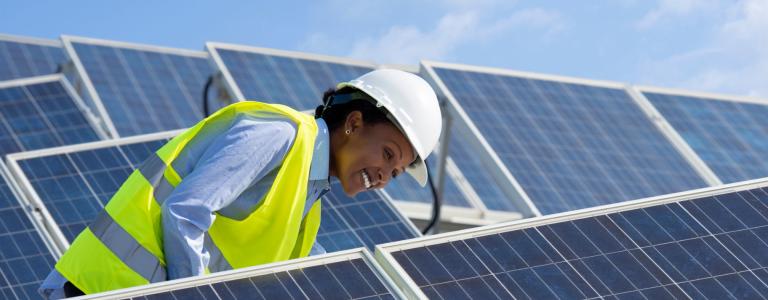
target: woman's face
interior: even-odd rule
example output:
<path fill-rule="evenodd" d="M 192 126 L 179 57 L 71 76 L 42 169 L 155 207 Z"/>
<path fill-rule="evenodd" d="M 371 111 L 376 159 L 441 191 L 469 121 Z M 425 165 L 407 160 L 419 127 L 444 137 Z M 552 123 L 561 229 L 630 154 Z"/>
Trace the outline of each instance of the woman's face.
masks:
<path fill-rule="evenodd" d="M 349 114 L 344 125 L 331 133 L 331 147 L 330 174 L 338 178 L 342 185 L 345 193 L 351 197 L 362 191 L 377 188 L 383 188 L 391 179 L 404 173 L 405 167 L 415 160 L 413 149 L 404 135 L 391 123 L 387 122 L 370 125 L 363 123 L 362 115 L 358 110 Z M 350 133 L 346 134 L 347 129 Z"/>

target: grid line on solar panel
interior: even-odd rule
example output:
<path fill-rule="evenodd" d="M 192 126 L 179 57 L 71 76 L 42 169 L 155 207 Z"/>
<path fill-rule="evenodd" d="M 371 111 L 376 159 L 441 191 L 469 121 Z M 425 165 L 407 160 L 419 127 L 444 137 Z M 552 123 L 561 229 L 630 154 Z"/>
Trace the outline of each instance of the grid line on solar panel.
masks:
<path fill-rule="evenodd" d="M 374 69 L 375 65 L 371 63 L 343 58 L 262 48 L 209 42 L 206 46 L 218 69 L 222 72 L 227 89 L 236 97 L 236 102 L 244 99 L 283 104 L 288 105 L 298 110 L 307 110 L 312 109 L 321 104 L 321 96 L 326 89 L 334 87 L 339 82 L 351 80 Z"/>
<path fill-rule="evenodd" d="M 0 82 L 0 154 L 5 154 L 51 147 L 95 141 L 104 138 L 105 134 L 98 129 L 92 116 L 84 111 L 85 106 L 62 75 L 47 75 L 43 76 Z"/>
<path fill-rule="evenodd" d="M 4 62 L 0 68 L 0 80 L 6 80 L 36 76 L 51 74 L 55 73 L 59 65 L 65 62 L 65 56 L 60 44 L 58 41 L 15 36 L 0 34 L 0 61 Z"/>
<path fill-rule="evenodd" d="M 768 180 L 754 181 L 607 206 L 585 210 L 580 213 L 567 213 L 432 238 L 382 245 L 377 252 L 378 259 L 396 264 L 389 267 L 390 275 L 410 274 L 410 279 L 399 279 L 399 284 L 419 288 L 424 295 L 437 299 L 454 292 L 467 291 L 467 297 L 479 298 L 487 289 L 481 289 L 469 282 L 481 277 L 491 290 L 503 294 L 498 298 L 515 297 L 532 299 L 562 297 L 577 298 L 651 296 L 709 298 L 733 297 L 738 298 L 765 297 L 768 293 L 768 207 Z"/>
<path fill-rule="evenodd" d="M 78 75 L 85 83 L 90 106 L 101 114 L 107 129 L 115 137 L 142 134 L 188 127 L 194 124 L 202 118 L 202 102 L 201 95 L 205 82 L 213 72 L 205 52 L 159 47 L 77 37 L 64 36 L 62 38 L 66 52 L 74 62 Z"/>
<path fill-rule="evenodd" d="M 97 215 L 128 176 L 152 152 L 162 146 L 163 142 L 181 131 L 170 132 L 50 149 L 11 155 L 9 160 L 23 182 L 29 186 L 31 197 L 46 215 L 50 216 L 50 222 L 65 246 Z M 377 244 L 416 237 L 420 235 L 413 225 L 394 208 L 385 196 L 377 192 L 362 193 L 355 198 L 346 197 L 338 186 L 324 196 L 321 225 L 317 237 L 318 242 L 329 252 L 366 246 L 371 249 Z"/>
<path fill-rule="evenodd" d="M 9 299 L 38 299 L 37 289 L 55 263 L 54 255 L 59 254 L 51 252 L 52 246 L 48 236 L 41 229 L 39 225 L 32 220 L 17 193 L 17 189 L 11 180 L 4 164 L 0 161 L 0 298 Z"/>
<path fill-rule="evenodd" d="M 765 141 L 768 137 L 768 133 L 764 129 L 768 127 L 768 102 L 763 100 L 669 90 L 656 88 L 639 88 L 643 95 L 721 180 L 726 183 L 759 178 L 768 176 L 768 163 L 762 160 L 762 154 L 768 151 L 768 145 Z"/>
<path fill-rule="evenodd" d="M 246 268 L 232 271 L 217 273 L 211 276 L 182 279 L 173 283 L 167 282 L 100 294 L 87 296 L 83 299 L 122 298 L 141 299 L 150 298 L 173 299 L 194 297 L 196 299 L 320 299 L 399 299 L 403 296 L 386 277 L 369 253 L 363 249 L 359 248 L 331 254 Z"/>
<path fill-rule="evenodd" d="M 432 63 L 427 65 L 449 91 L 444 91 L 453 105 L 467 116 L 463 121 L 471 123 L 487 142 L 491 155 L 496 155 L 518 182 L 539 211 L 546 214 L 668 193 L 706 186 L 705 182 L 670 142 L 647 117 L 621 85 L 615 84 L 594 85 L 590 82 L 566 81 L 555 81 L 530 75 L 522 77 L 508 71 L 481 72 L 469 67 L 461 67 L 439 63 Z"/>

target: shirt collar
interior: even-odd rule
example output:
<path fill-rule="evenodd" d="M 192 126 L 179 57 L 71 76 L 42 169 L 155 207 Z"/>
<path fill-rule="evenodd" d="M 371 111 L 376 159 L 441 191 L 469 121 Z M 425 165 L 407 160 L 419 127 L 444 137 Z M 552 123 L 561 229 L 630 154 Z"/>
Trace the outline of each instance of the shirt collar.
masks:
<path fill-rule="evenodd" d="M 318 127 L 318 133 L 315 141 L 315 145 L 310 169 L 309 180 L 323 180 L 328 181 L 329 175 L 329 169 L 330 141 L 328 128 L 326 122 L 321 118 L 315 119 Z"/>

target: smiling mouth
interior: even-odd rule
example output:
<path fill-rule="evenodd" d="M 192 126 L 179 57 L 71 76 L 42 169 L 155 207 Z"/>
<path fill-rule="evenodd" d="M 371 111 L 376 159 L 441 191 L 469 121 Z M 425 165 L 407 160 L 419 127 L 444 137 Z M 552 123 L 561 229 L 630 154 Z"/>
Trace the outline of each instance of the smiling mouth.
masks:
<path fill-rule="evenodd" d="M 361 173 L 361 174 L 365 188 L 366 189 L 371 189 L 372 185 L 370 181 L 370 180 L 369 176 L 365 170 L 364 169 Z"/>

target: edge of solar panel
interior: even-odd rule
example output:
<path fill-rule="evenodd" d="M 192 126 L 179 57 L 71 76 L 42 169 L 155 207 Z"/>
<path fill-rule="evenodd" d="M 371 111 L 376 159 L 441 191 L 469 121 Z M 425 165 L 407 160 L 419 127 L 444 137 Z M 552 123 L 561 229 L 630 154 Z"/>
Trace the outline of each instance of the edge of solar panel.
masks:
<path fill-rule="evenodd" d="M 685 140 L 658 109 L 650 102 L 644 94 L 642 89 L 636 86 L 629 86 L 627 90 L 636 102 L 646 113 L 657 127 L 674 145 L 705 180 L 712 186 L 723 185 L 722 181 L 716 174 Z"/>
<path fill-rule="evenodd" d="M 57 258 L 62 254 L 56 246 L 54 237 L 47 231 L 45 229 L 43 217 L 39 215 L 35 215 L 35 213 L 40 213 L 24 194 L 25 190 L 16 179 L 16 178 L 8 166 L 4 161 L 0 160 L 0 179 L 5 180 L 5 181 L 12 193 L 14 195 L 27 216 L 44 242 L 55 258 Z"/>
<path fill-rule="evenodd" d="M 0 40 L 17 42 L 35 44 L 46 46 L 62 47 L 62 43 L 58 40 L 52 39 L 39 38 L 24 36 L 20 36 L 2 33 L 0 33 Z"/>
<path fill-rule="evenodd" d="M 570 221 L 620 212 L 711 196 L 763 187 L 768 187 L 768 177 L 713 187 L 709 187 L 669 194 L 581 209 L 572 211 L 502 223 L 481 227 L 467 229 L 407 240 L 377 245 L 375 253 L 375 257 L 382 267 L 393 280 L 406 294 L 408 298 L 417 299 L 427 299 L 423 292 L 394 258 L 390 253 L 393 252 L 475 237 L 518 230 L 557 223 L 565 221 Z"/>
<path fill-rule="evenodd" d="M 702 168 L 697 162 L 697 156 L 693 157 L 685 150 L 687 144 L 670 133 L 668 129 L 661 125 L 632 91 L 631 86 L 625 83 L 563 76 L 511 70 L 506 69 L 422 60 L 422 65 L 425 75 L 437 88 L 437 92 L 444 96 L 450 104 L 449 108 L 460 120 L 454 122 L 453 126 L 459 130 L 467 130 L 473 133 L 477 140 L 470 143 L 481 149 L 481 153 L 488 154 L 479 156 L 490 166 L 497 166 L 487 171 L 494 173 L 494 178 L 505 178 L 509 181 L 501 181 L 497 182 L 509 195 L 511 200 L 525 204 L 529 209 L 527 216 L 541 216 L 541 213 L 511 172 L 496 153 L 469 116 L 463 109 L 458 101 L 436 73 L 434 68 L 444 68 L 463 71 L 481 72 L 541 80 L 570 83 L 600 87 L 618 89 L 625 91 L 663 135 L 706 183 L 711 186 L 717 184 L 706 171 L 709 168 Z"/>
<path fill-rule="evenodd" d="M 62 45 L 67 56 L 74 65 L 76 74 L 82 82 L 86 91 L 83 92 L 83 98 L 88 98 L 88 103 L 93 105 L 101 120 L 103 128 L 114 138 L 120 137 L 114 124 L 91 80 L 73 46 L 72 43 L 79 43 L 104 46 L 117 47 L 145 51 L 164 53 L 170 53 L 179 55 L 196 57 L 209 59 L 208 52 L 185 49 L 166 47 L 144 44 L 109 40 L 67 35 L 61 35 Z"/>
<path fill-rule="evenodd" d="M 104 140 L 109 138 L 108 134 L 99 125 L 99 118 L 94 114 L 76 91 L 64 74 L 56 73 L 58 74 L 53 74 L 22 78 L 3 81 L 0 81 L 0 88 L 6 88 L 10 87 L 46 83 L 60 81 L 66 92 L 72 99 L 74 103 L 83 114 L 100 139 Z"/>
<path fill-rule="evenodd" d="M 214 68 L 220 72 L 224 79 L 224 85 L 228 92 L 234 97 L 234 101 L 242 101 L 246 99 L 232 76 L 232 74 L 224 63 L 217 49 L 219 48 L 228 50 L 255 53 L 273 56 L 277 56 L 301 59 L 315 60 L 319 61 L 367 67 L 375 69 L 378 65 L 361 60 L 356 60 L 348 58 L 317 54 L 268 48 L 217 42 L 207 42 L 205 47 L 209 54 L 210 52 L 211 62 Z"/>
<path fill-rule="evenodd" d="M 361 259 L 373 270 L 375 275 L 384 283 L 386 288 L 398 299 L 404 299 L 404 296 L 395 283 L 389 278 L 370 252 L 364 248 L 357 248 L 348 250 L 286 261 L 227 271 L 213 274 L 163 282 L 97 294 L 83 296 L 76 299 L 123 299 L 165 292 L 228 281 L 309 267 L 317 266 L 356 259 Z"/>
<path fill-rule="evenodd" d="M 636 85 L 638 86 L 632 86 L 631 90 L 636 93 L 638 102 L 643 106 L 647 106 L 651 114 L 658 119 L 659 127 L 663 126 L 683 144 L 686 155 L 689 155 L 696 160 L 695 166 L 704 170 L 708 176 L 712 177 L 716 185 L 723 184 L 722 180 L 686 141 L 678 131 L 652 103 L 644 93 L 656 93 L 674 96 L 693 97 L 701 100 L 710 101 L 723 101 L 741 103 L 754 104 L 768 106 L 768 99 L 764 99 L 746 96 L 739 96 L 697 91 L 692 91 L 670 88 Z"/>
<path fill-rule="evenodd" d="M 6 158 L 10 172 L 20 187 L 29 204 L 41 213 L 44 227 L 53 237 L 59 252 L 57 259 L 70 245 L 56 222 L 27 177 L 22 170 L 18 162 L 20 160 L 68 153 L 91 149 L 113 146 L 118 144 L 123 145 L 137 143 L 165 138 L 170 138 L 183 132 L 183 129 L 122 138 L 118 140 L 108 140 L 64 146 L 10 154 Z"/>

